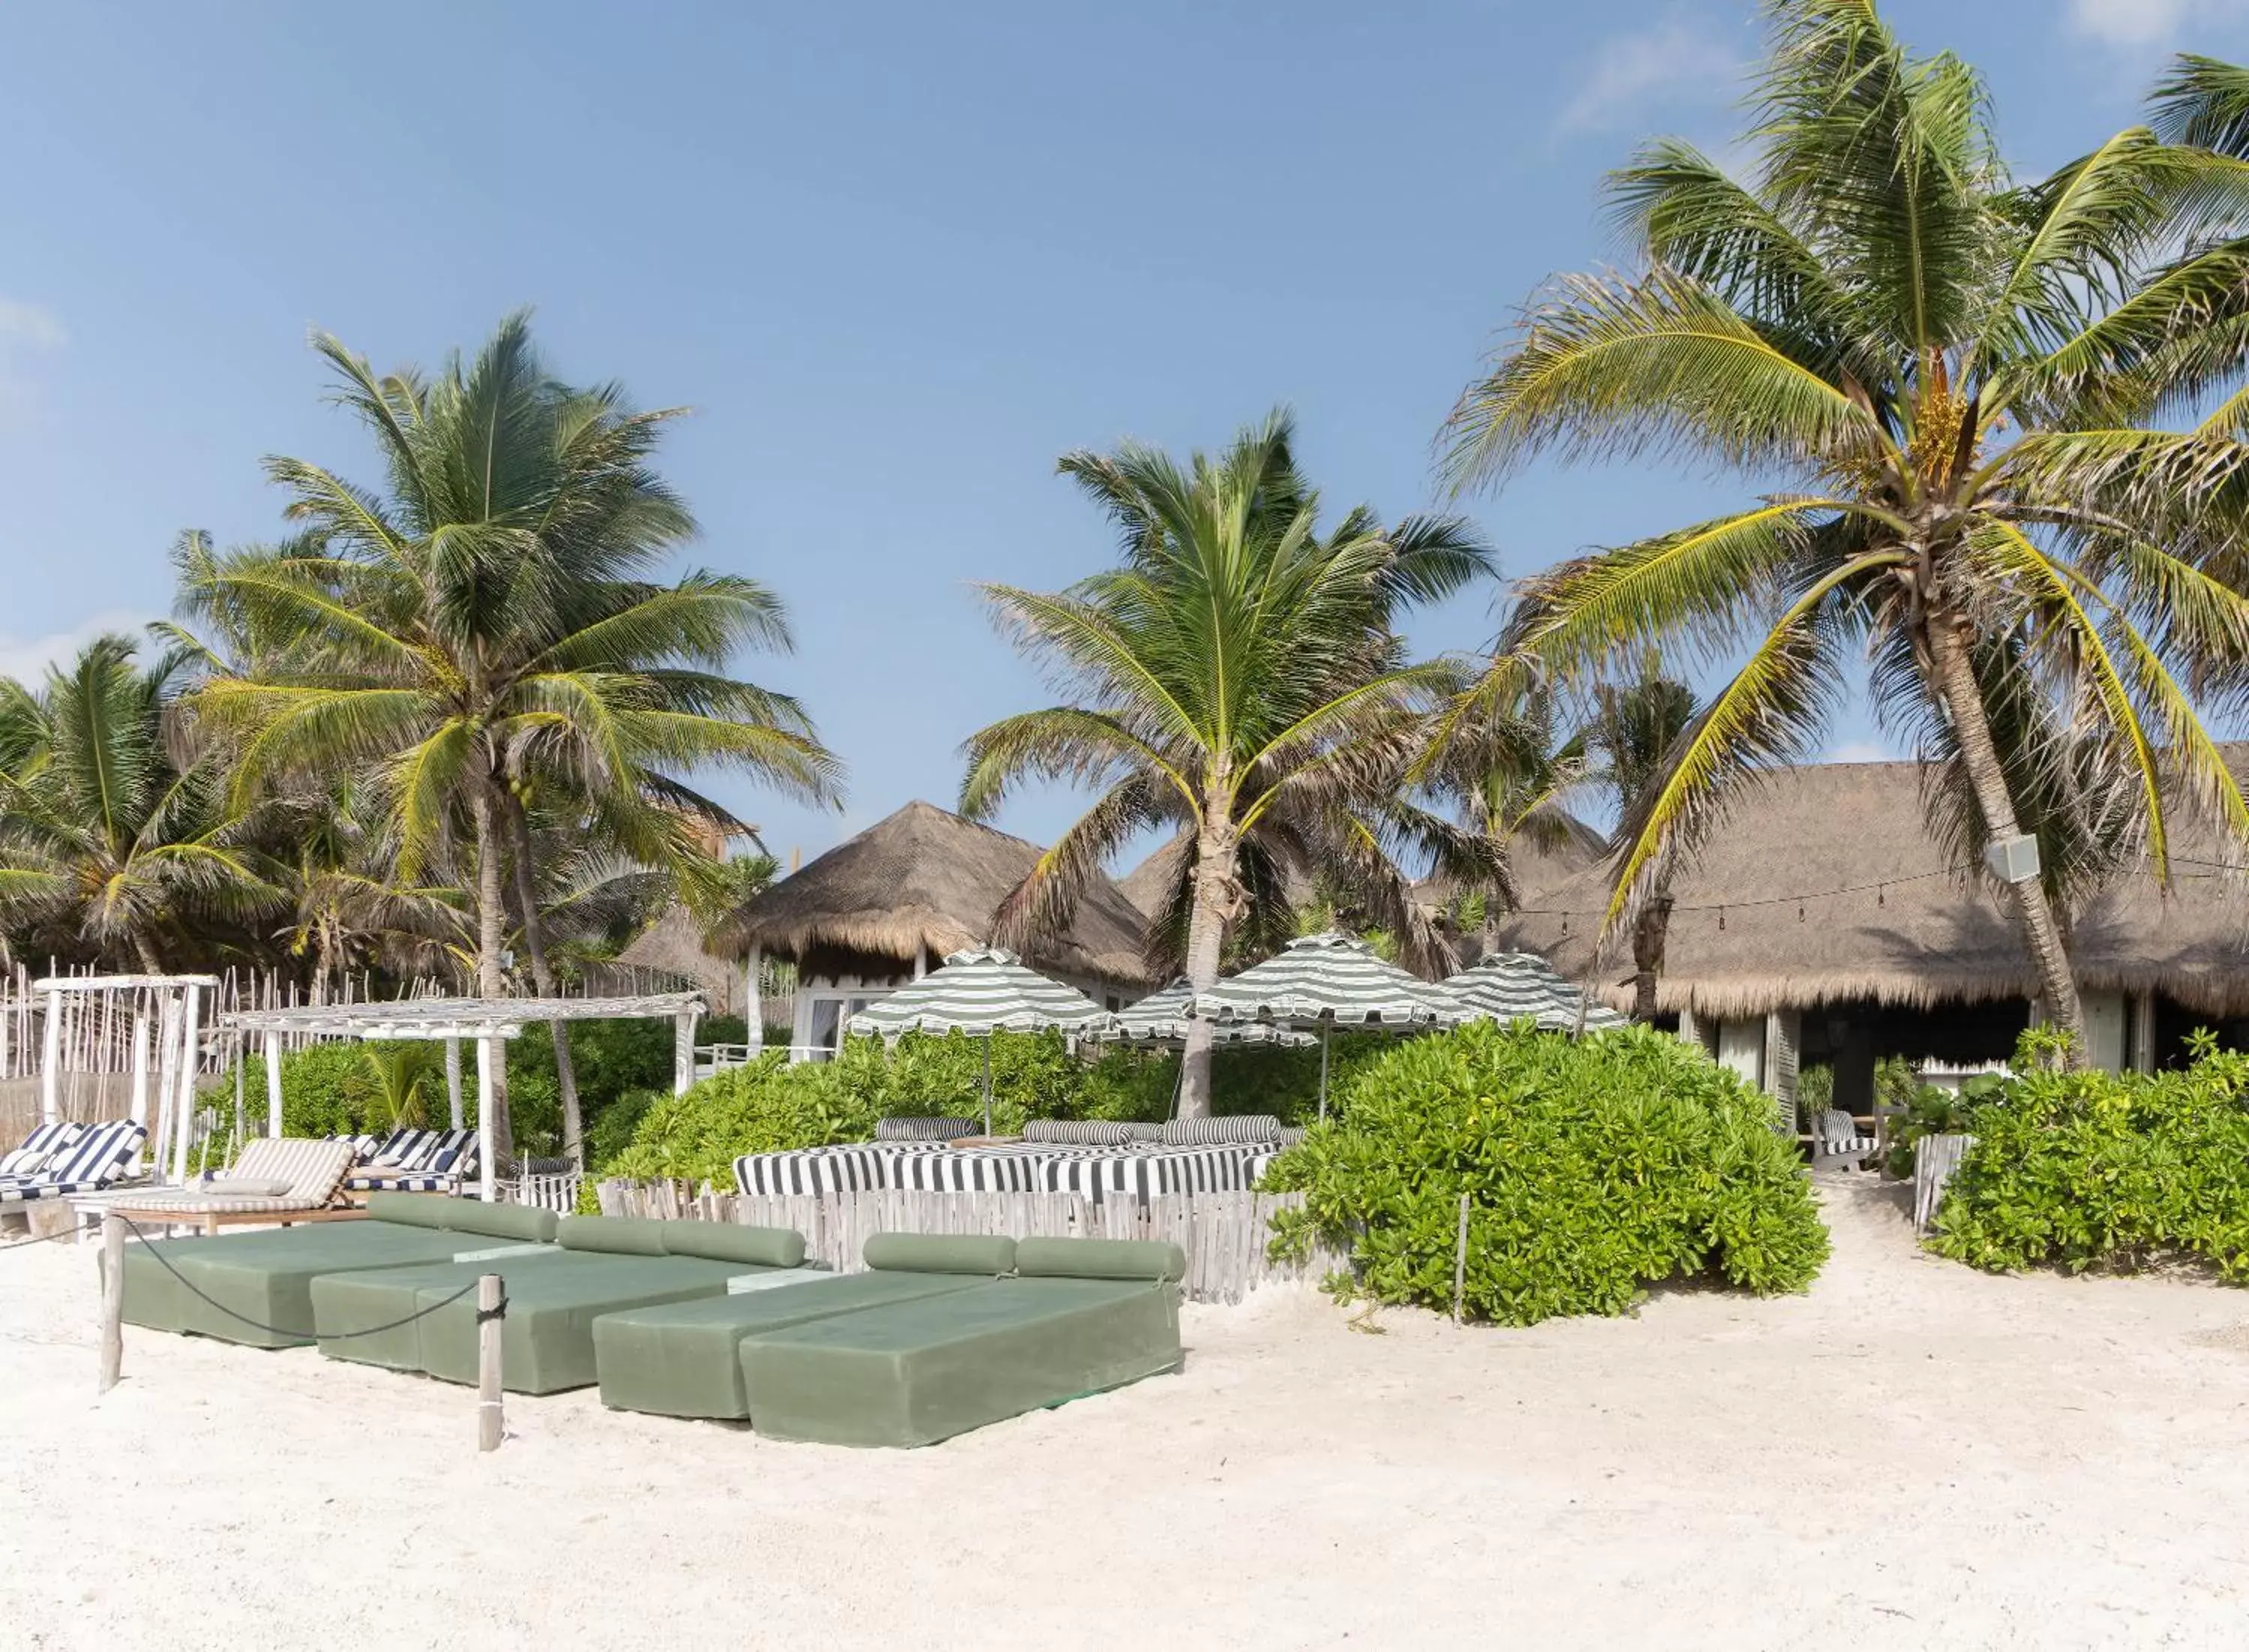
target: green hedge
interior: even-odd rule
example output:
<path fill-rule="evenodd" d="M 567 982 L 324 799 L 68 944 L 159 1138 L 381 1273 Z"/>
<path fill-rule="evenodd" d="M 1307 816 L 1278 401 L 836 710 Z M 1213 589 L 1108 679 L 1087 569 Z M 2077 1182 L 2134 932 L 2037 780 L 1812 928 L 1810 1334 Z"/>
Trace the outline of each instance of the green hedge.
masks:
<path fill-rule="evenodd" d="M 588 1134 L 588 1161 L 601 1176 L 704 1179 L 731 1187 L 731 1162 L 740 1155 L 868 1139 L 884 1116 L 945 1114 L 981 1117 L 982 1040 L 909 1035 L 891 1052 L 873 1038 L 852 1039 L 835 1059 L 789 1066 L 780 1052 L 699 1083 L 683 1096 L 638 1097 L 629 1141 L 609 1119 Z M 999 1134 L 1018 1134 L 1028 1118 L 1159 1121 L 1170 1115 L 1176 1083 L 1177 1056 L 1114 1048 L 1072 1056 L 1060 1033 L 1000 1034 L 992 1040 L 993 1125 Z M 1270 1113 L 1287 1120 L 1309 1119 L 1316 1106 L 1318 1052 L 1249 1048 L 1218 1052 L 1214 1058 L 1213 1099 L 1217 1114 Z M 1334 1081 L 1339 1085 L 1387 1048 L 1386 1039 L 1338 1038 L 1332 1055 Z"/>
<path fill-rule="evenodd" d="M 2053 1070 L 2053 1037 L 2034 1032 L 2025 1036 L 2015 1078 L 2000 1086 L 1969 1114 L 1964 1127 L 1977 1138 L 1949 1183 L 1930 1244 L 1942 1254 L 1989 1271 L 2010 1271 L 2049 1265 L 2075 1272 L 2095 1267 L 2133 1269 L 2161 1258 L 2198 1258 L 2233 1284 L 2249 1282 L 2249 1054 L 2218 1051 L 2206 1036 L 2198 1038 L 2189 1066 L 2149 1075 Z"/>
<path fill-rule="evenodd" d="M 1772 1131 L 1771 1100 L 1675 1039 L 1637 1028 L 1573 1039 L 1529 1029 L 1481 1024 L 1400 1044 L 1358 1072 L 1336 1095 L 1338 1117 L 1276 1162 L 1267 1185 L 1308 1195 L 1303 1211 L 1283 1213 L 1275 1244 L 1299 1253 L 1316 1234 L 1351 1254 L 1353 1275 L 1331 1282 L 1339 1294 L 1450 1309 L 1460 1196 L 1472 1198 L 1464 1306 L 1469 1316 L 1517 1326 L 1573 1313 L 1623 1313 L 1652 1282 L 1709 1274 L 1760 1294 L 1804 1290 L 1826 1260 L 1830 1245 L 1793 1141 Z"/>

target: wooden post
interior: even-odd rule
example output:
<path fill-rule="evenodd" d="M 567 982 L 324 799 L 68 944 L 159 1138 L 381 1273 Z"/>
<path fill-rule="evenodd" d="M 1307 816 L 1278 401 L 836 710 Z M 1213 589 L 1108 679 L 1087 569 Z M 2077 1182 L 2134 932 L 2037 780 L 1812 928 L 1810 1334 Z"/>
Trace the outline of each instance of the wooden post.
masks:
<path fill-rule="evenodd" d="M 461 1042 L 458 1037 L 449 1037 L 444 1041 L 446 1078 L 450 1114 L 450 1128 L 457 1131 L 463 1128 L 464 1117 Z"/>
<path fill-rule="evenodd" d="M 477 1038 L 477 1071 L 479 1086 L 478 1127 L 479 1156 L 479 1197 L 487 1203 L 494 1200 L 495 1148 L 492 1100 L 495 1064 L 493 1046 L 495 1040 L 488 1035 Z"/>
<path fill-rule="evenodd" d="M 148 1066 L 150 1032 L 147 1016 L 136 1008 L 132 1025 L 132 1059 L 133 1066 L 129 1116 L 132 1121 L 145 1127 L 148 1124 Z M 128 1167 L 128 1176 L 137 1177 L 141 1169 L 142 1155 L 137 1148 Z"/>
<path fill-rule="evenodd" d="M 200 986 L 191 982 L 183 989 L 181 1018 L 181 1054 L 177 1079 L 179 1105 L 175 1114 L 175 1182 L 184 1185 L 187 1178 L 188 1152 L 194 1129 L 196 1088 L 198 1068 L 198 1018 Z"/>
<path fill-rule="evenodd" d="M 692 1085 L 694 1075 L 694 1035 L 697 1018 L 695 1011 L 687 1010 L 675 1015 L 675 1055 L 674 1094 L 682 1094 Z"/>
<path fill-rule="evenodd" d="M 170 1162 L 169 1148 L 174 1134 L 180 1129 L 175 1093 L 179 1004 L 168 990 L 160 995 L 157 1039 L 156 1128 L 152 1137 L 152 1158 L 157 1176 L 163 1176 Z"/>
<path fill-rule="evenodd" d="M 1454 1292 L 1453 1322 L 1457 1327 L 1462 1321 L 1466 1266 L 1471 1196 L 1464 1191 L 1460 1199 Z"/>
<path fill-rule="evenodd" d="M 123 1277 L 125 1227 L 123 1218 L 113 1210 L 103 1213 L 102 1224 L 103 1310 L 100 1339 L 100 1372 L 98 1393 L 105 1395 L 119 1382 L 121 1374 Z"/>
<path fill-rule="evenodd" d="M 264 1040 L 268 1110 L 267 1136 L 279 1138 L 283 1133 L 282 1041 L 279 1032 L 267 1032 Z"/>
<path fill-rule="evenodd" d="M 763 1021 L 761 990 L 761 944 L 752 943 L 747 955 L 745 1006 L 746 1041 L 752 1057 L 760 1053 L 763 1046 Z"/>
<path fill-rule="evenodd" d="M 485 1453 L 497 1450 L 502 1443 L 504 1426 L 502 1395 L 504 1321 L 500 1315 L 504 1282 L 499 1275 L 487 1274 L 479 1277 L 477 1295 L 478 1319 L 478 1450 Z M 481 1051 L 487 1040 L 478 1040 Z"/>
<path fill-rule="evenodd" d="M 51 990 L 46 995 L 46 1018 L 43 1033 L 41 1107 L 43 1124 L 57 1123 L 59 1116 L 58 1085 L 61 1047 L 62 993 Z"/>

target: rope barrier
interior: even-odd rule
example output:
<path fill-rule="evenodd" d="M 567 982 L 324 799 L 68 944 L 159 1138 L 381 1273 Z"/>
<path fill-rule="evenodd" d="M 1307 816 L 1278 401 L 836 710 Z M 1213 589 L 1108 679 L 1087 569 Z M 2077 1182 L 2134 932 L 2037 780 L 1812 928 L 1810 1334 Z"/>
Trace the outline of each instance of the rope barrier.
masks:
<path fill-rule="evenodd" d="M 0 1252 L 41 1244 L 57 1242 L 66 1237 L 75 1238 L 77 1235 L 75 1227 L 57 1233 L 35 1237 L 0 1245 Z"/>
<path fill-rule="evenodd" d="M 241 1313 L 214 1299 L 182 1275 L 160 1250 L 148 1252 L 179 1283 L 200 1299 L 228 1316 L 267 1334 L 295 1340 L 345 1340 L 375 1335 L 397 1329 L 435 1313 L 476 1292 L 479 1281 L 474 1280 L 438 1302 L 383 1325 L 327 1334 L 269 1325 Z M 136 1222 L 120 1212 L 113 1212 L 127 1229 L 145 1244 L 151 1243 Z M 504 1317 L 506 1298 L 490 1317 Z M 479 1312 L 479 1323 L 487 1316 Z"/>

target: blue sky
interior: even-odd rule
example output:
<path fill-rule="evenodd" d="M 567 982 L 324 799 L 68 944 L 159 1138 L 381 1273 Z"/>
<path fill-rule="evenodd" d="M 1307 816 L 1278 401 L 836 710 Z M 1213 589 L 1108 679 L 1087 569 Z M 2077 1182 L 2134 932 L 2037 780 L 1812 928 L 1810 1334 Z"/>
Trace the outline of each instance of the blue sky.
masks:
<path fill-rule="evenodd" d="M 186 526 L 237 543 L 276 529 L 259 456 L 288 451 L 370 475 L 358 432 L 324 402 L 306 330 L 333 330 L 383 366 L 434 361 L 524 303 L 565 376 L 622 379 L 645 405 L 691 404 L 665 462 L 706 528 L 694 560 L 767 579 L 791 604 L 801 647 L 747 673 L 802 695 L 852 770 L 848 809 L 834 816 L 721 785 L 780 853 L 813 853 L 916 796 L 951 801 L 966 733 L 1042 699 L 1036 678 L 990 634 L 970 580 L 1058 587 L 1104 562 L 1108 532 L 1052 470 L 1062 451 L 1131 435 L 1178 449 L 1213 445 L 1277 402 L 1296 408 L 1307 465 L 1337 504 L 1364 498 L 1392 516 L 1431 502 L 1430 441 L 1482 352 L 1543 277 L 1608 257 L 1596 185 L 1640 137 L 1670 132 L 1723 145 L 1756 26 L 1740 0 L 1610 0 L 1610 3 L 1111 3 L 758 5 L 420 4 L 374 7 L 95 5 L 16 9 L 0 38 L 0 143 L 13 161 L 0 223 L 0 670 L 24 675 L 98 629 L 138 625 L 169 607 L 168 545 Z M 1957 48 L 1991 78 L 2010 159 L 2039 172 L 2128 121 L 2167 49 L 2249 58 L 2249 0 L 1895 0 L 1887 10 L 1917 46 Z M 1732 496 L 1703 478 L 1615 470 L 1542 470 L 1468 506 L 1513 573 L 1684 520 Z M 1415 641 L 1429 649 L 1475 647 L 1489 633 L 1489 593 L 1421 618 Z M 1066 793 L 1014 802 L 1001 824 L 1044 840 L 1074 812 Z M 1839 754 L 1870 754 L 1866 729 L 1838 729 Z"/>

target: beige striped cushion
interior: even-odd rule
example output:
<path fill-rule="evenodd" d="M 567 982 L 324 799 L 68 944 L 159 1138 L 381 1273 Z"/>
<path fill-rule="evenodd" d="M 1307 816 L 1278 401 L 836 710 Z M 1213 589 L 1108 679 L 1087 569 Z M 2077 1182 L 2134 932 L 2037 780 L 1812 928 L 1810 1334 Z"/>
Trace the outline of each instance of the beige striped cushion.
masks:
<path fill-rule="evenodd" d="M 247 1143 L 230 1175 L 246 1180 L 286 1182 L 291 1191 L 278 1196 L 224 1196 L 199 1193 L 191 1189 L 137 1196 L 131 1203 L 135 1209 L 180 1210 L 280 1211 L 322 1208 L 331 1202 L 352 1165 L 354 1149 L 351 1141 L 285 1138 L 260 1138 Z"/>

